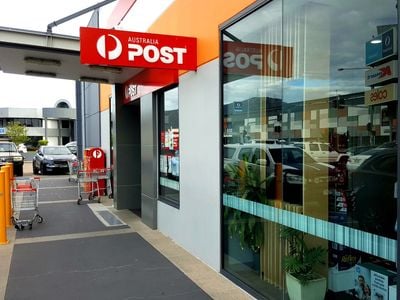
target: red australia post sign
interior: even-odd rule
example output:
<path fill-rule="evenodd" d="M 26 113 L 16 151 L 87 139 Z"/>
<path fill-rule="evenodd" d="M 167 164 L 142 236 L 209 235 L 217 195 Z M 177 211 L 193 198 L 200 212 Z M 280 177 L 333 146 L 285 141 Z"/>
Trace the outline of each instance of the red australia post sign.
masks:
<path fill-rule="evenodd" d="M 147 68 L 175 69 L 186 70 L 196 70 L 197 66 L 197 38 L 136 32 L 122 31 L 118 30 L 80 27 L 80 58 L 82 64 Z"/>

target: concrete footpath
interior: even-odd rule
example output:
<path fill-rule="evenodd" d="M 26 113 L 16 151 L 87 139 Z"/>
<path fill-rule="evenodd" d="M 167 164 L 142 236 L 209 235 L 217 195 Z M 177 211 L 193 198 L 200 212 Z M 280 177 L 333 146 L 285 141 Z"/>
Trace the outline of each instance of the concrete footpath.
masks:
<path fill-rule="evenodd" d="M 128 210 L 115 210 L 112 206 L 112 199 L 102 198 L 101 203 L 84 201 L 82 205 L 77 205 L 77 184 L 69 181 L 67 176 L 52 176 L 41 176 L 39 199 L 39 211 L 44 220 L 41 224 L 34 223 L 32 230 L 17 231 L 13 228 L 8 229 L 9 245 L 0 245 L 0 299 L 14 300 L 21 299 L 253 299 L 249 295 L 217 272 L 204 264 L 156 230 L 152 230 L 142 223 L 139 217 Z"/>

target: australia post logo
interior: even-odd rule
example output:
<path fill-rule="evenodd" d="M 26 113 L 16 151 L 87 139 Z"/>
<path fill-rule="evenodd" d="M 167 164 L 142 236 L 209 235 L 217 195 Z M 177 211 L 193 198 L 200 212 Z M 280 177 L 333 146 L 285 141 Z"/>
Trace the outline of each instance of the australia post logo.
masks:
<path fill-rule="evenodd" d="M 293 48 L 285 46 L 269 44 L 246 43 L 240 42 L 224 42 L 224 51 L 223 56 L 224 74 L 251 75 L 256 75 L 292 78 L 293 52 Z"/>
<path fill-rule="evenodd" d="M 82 64 L 86 64 L 148 68 L 176 69 L 187 70 L 195 70 L 197 67 L 197 43 L 195 38 L 134 32 L 93 28 L 82 28 L 80 30 L 80 55 Z"/>

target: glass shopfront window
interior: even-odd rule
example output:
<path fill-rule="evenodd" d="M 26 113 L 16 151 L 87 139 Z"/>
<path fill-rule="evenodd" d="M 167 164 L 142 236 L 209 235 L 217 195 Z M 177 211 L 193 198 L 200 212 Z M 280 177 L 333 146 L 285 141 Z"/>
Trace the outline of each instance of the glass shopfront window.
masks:
<path fill-rule="evenodd" d="M 178 86 L 160 93 L 159 106 L 159 137 L 160 141 L 159 158 L 159 191 L 160 199 L 174 206 L 179 207 L 179 176 L 180 172 L 179 155 L 179 118 L 178 95 Z"/>
<path fill-rule="evenodd" d="M 223 268 L 226 275 L 234 277 L 267 299 L 288 299 L 288 292 L 291 288 L 291 275 L 300 273 L 322 278 L 322 298 L 308 295 L 305 299 L 352 299 L 396 299 L 397 216 L 396 193 L 398 150 L 396 139 L 398 124 L 397 71 L 397 0 L 314 1 L 302 0 L 297 1 L 275 0 L 259 5 L 250 13 L 237 18 L 221 30 L 222 99 L 223 111 L 223 181 L 222 194 L 223 216 Z M 301 258 L 310 259 L 317 262 L 311 272 L 302 272 L 310 266 Z M 289 266 L 299 266 L 296 273 Z"/>

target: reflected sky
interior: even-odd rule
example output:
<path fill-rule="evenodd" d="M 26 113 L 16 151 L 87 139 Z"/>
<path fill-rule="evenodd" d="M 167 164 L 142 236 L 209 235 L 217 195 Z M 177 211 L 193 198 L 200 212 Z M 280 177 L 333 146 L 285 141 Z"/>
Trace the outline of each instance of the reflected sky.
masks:
<path fill-rule="evenodd" d="M 395 0 L 360 0 L 354 1 L 342 0 L 286 1 L 274 1 L 260 9 L 254 16 L 245 19 L 246 25 L 241 22 L 228 28 L 230 36 L 223 39 L 230 41 L 232 36 L 245 43 L 278 44 L 294 48 L 293 67 L 293 77 L 284 79 L 265 76 L 250 76 L 228 82 L 224 86 L 224 104 L 256 97 L 283 98 L 285 102 L 292 102 L 312 100 L 337 95 L 344 95 L 369 90 L 370 87 L 365 86 L 365 69 L 348 70 L 351 68 L 360 68 L 365 67 L 365 45 L 368 40 L 385 30 L 385 26 L 394 25 L 397 21 Z"/>

